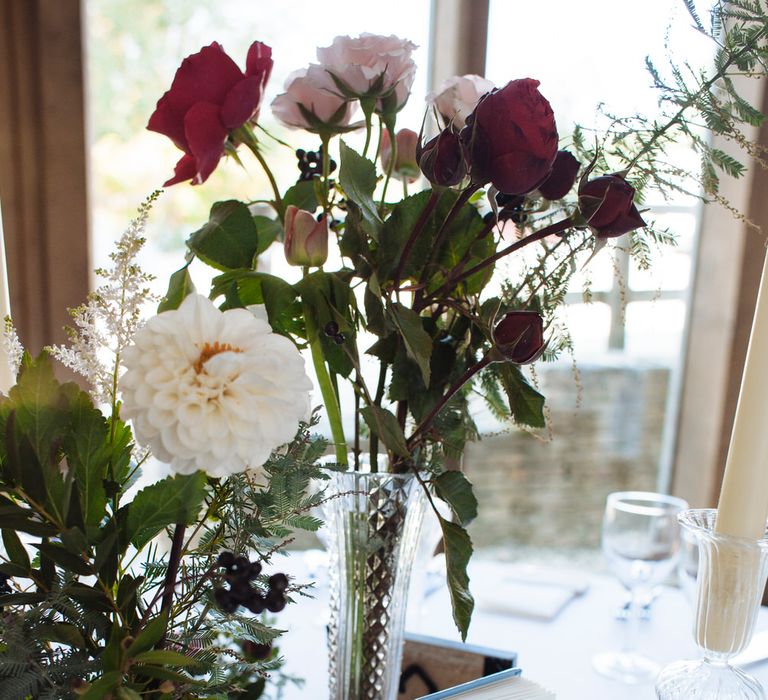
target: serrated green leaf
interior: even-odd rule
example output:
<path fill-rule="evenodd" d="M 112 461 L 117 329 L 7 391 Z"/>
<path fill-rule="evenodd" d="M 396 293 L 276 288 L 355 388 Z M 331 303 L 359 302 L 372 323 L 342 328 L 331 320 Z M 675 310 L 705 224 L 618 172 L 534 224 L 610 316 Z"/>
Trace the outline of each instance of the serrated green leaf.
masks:
<path fill-rule="evenodd" d="M 111 694 L 114 689 L 122 682 L 122 671 L 113 670 L 105 673 L 91 684 L 88 690 L 84 694 L 80 696 L 80 700 L 101 700 Z"/>
<path fill-rule="evenodd" d="M 453 619 L 463 641 L 467 639 L 466 638 L 474 607 L 474 600 L 469 590 L 469 578 L 467 572 L 467 566 L 473 551 L 471 539 L 464 528 L 441 517 L 439 517 L 444 540 L 447 580 L 452 606 Z"/>
<path fill-rule="evenodd" d="M 408 356 L 417 364 L 421 372 L 425 386 L 430 387 L 430 361 L 432 350 L 432 339 L 424 329 L 421 319 L 417 313 L 396 301 L 388 306 L 388 317 L 399 332 L 404 342 Z"/>
<path fill-rule="evenodd" d="M 477 515 L 478 503 L 473 491 L 473 486 L 462 471 L 445 471 L 433 480 L 436 492 L 439 497 L 449 504 L 461 524 L 467 526 Z"/>
<path fill-rule="evenodd" d="M 32 545 L 61 568 L 79 575 L 88 576 L 94 573 L 93 568 L 83 558 L 71 553 L 61 545 L 53 543 L 37 543 Z"/>
<path fill-rule="evenodd" d="M 214 203 L 211 209 L 209 220 L 202 228 L 192 234 L 187 241 L 188 247 L 202 260 L 216 269 L 225 270 L 239 268 L 250 268 L 258 248 L 258 234 L 253 218 L 247 205 L 237 200 L 228 200 Z"/>
<path fill-rule="evenodd" d="M 186 666 L 196 665 L 198 662 L 193 658 L 172 650 L 163 649 L 161 650 L 152 650 L 137 654 L 132 657 L 136 663 L 141 663 L 153 665 Z"/>
<path fill-rule="evenodd" d="M 195 293 L 195 286 L 189 273 L 189 265 L 185 266 L 173 273 L 170 278 L 168 288 L 158 307 L 158 313 L 179 308 L 184 299 L 190 294 Z"/>
<path fill-rule="evenodd" d="M 164 611 L 156 617 L 150 621 L 131 643 L 126 650 L 126 654 L 128 658 L 133 658 L 138 661 L 139 656 L 149 651 L 162 637 L 165 632 L 167 625 L 167 613 Z"/>
<path fill-rule="evenodd" d="M 510 363 L 501 363 L 494 366 L 500 378 L 509 403 L 510 414 L 513 420 L 520 425 L 524 425 L 535 428 L 542 428 L 546 426 L 546 421 L 544 413 L 545 398 L 527 382 L 518 366 Z"/>
<path fill-rule="evenodd" d="M 283 228 L 279 221 L 274 220 L 264 216 L 257 215 L 253 217 L 257 230 L 258 238 L 257 255 L 259 255 L 267 250 L 274 241 L 282 239 L 283 235 Z M 255 267 L 255 263 L 252 265 Z"/>
<path fill-rule="evenodd" d="M 300 209 L 314 212 L 318 205 L 317 197 L 315 192 L 314 183 L 311 181 L 300 181 L 288 189 L 283 197 L 283 203 L 285 207 L 293 205 Z"/>
<path fill-rule="evenodd" d="M 361 414 L 372 432 L 374 432 L 390 451 L 402 457 L 409 457 L 409 452 L 405 438 L 396 417 L 388 410 L 374 405 L 361 408 Z"/>
<path fill-rule="evenodd" d="M 430 201 L 433 192 L 427 190 L 401 200 L 392 210 L 390 215 L 385 222 L 380 233 L 380 244 L 376 253 L 379 273 L 383 281 L 393 278 L 399 264 L 405 246 Z M 428 226 L 423 226 L 421 235 L 417 237 L 401 275 L 403 279 L 415 276 L 425 263 L 431 249 L 431 233 Z"/>
<path fill-rule="evenodd" d="M 339 182 L 348 199 L 358 207 L 362 215 L 362 225 L 368 235 L 377 241 L 379 230 L 382 224 L 373 195 L 377 181 L 375 164 L 362 156 L 348 146 L 342 139 L 340 145 L 341 164 L 339 171 Z"/>
<path fill-rule="evenodd" d="M 176 524 L 190 524 L 197 519 L 207 483 L 206 475 L 201 471 L 191 475 L 177 475 L 169 477 L 141 490 L 127 507 L 127 535 L 130 542 L 140 549 L 166 527 Z"/>

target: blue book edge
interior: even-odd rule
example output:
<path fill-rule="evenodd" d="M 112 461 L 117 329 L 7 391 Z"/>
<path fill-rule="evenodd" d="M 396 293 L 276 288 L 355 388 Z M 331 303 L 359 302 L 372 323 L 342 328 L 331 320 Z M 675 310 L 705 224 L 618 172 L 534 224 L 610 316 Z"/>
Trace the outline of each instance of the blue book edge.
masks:
<path fill-rule="evenodd" d="M 521 669 L 517 667 L 506 670 L 484 677 L 447 689 L 421 697 L 419 700 L 442 700 L 445 698 L 451 698 L 465 692 L 492 685 L 511 678 L 516 677 L 521 675 Z"/>

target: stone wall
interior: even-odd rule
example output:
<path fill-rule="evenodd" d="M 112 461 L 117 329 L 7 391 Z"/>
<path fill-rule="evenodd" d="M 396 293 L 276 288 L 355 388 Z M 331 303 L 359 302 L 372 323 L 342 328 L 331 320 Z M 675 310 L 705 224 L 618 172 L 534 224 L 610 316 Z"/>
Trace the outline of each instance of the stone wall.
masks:
<path fill-rule="evenodd" d="M 476 548 L 494 547 L 503 553 L 519 548 L 589 549 L 599 547 L 601 521 L 606 495 L 615 490 L 656 490 L 665 406 L 670 372 L 668 368 L 580 366 L 583 404 L 576 409 L 578 387 L 571 368 L 558 366 L 540 367 L 541 388 L 552 414 L 553 440 L 545 442 L 518 430 L 491 436 L 469 446 L 465 458 L 465 469 L 475 488 L 480 505 L 480 515 L 470 529 Z"/>

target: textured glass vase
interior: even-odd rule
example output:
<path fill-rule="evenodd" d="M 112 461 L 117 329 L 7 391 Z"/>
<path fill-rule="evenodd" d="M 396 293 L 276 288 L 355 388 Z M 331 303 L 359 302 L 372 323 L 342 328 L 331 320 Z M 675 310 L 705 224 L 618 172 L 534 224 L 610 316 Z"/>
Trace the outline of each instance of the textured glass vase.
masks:
<path fill-rule="evenodd" d="M 756 540 L 723 535 L 714 531 L 716 509 L 687 510 L 679 516 L 680 524 L 697 539 L 699 549 L 696 611 L 693 631 L 696 643 L 703 652 L 703 659 L 694 661 L 680 661 L 667 666 L 657 678 L 656 691 L 659 700 L 758 700 L 766 697 L 759 682 L 728 662 L 731 658 L 745 649 L 751 639 L 768 573 L 768 539 Z"/>
<path fill-rule="evenodd" d="M 329 553 L 330 617 L 328 627 L 330 699 L 335 700 L 394 700 L 397 695 L 409 581 L 427 502 L 423 489 L 414 476 L 385 473 L 333 473 L 326 495 L 325 513 Z"/>

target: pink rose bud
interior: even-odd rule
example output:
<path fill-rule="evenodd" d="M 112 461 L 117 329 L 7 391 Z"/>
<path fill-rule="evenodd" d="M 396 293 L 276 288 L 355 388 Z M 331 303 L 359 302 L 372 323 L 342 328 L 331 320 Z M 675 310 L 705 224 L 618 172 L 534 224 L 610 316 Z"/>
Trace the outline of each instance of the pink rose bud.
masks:
<path fill-rule="evenodd" d="M 163 184 L 167 186 L 189 180 L 194 184 L 201 184 L 211 175 L 225 151 L 225 145 L 230 132 L 257 118 L 265 88 L 272 68 L 271 48 L 260 42 L 254 42 L 248 50 L 245 72 L 225 53 L 221 45 L 215 42 L 186 58 L 177 71 L 170 89 L 160 98 L 147 126 L 148 130 L 168 136 L 184 154 L 175 167 L 174 176 Z"/>
<path fill-rule="evenodd" d="M 410 182 L 414 182 L 418 179 L 420 172 L 416 157 L 418 134 L 410 129 L 401 129 L 396 135 L 397 151 L 393 168 L 393 173 Z M 382 167 L 386 173 L 389 169 L 392 147 L 389 132 L 385 129 L 382 135 L 380 155 Z"/>
<path fill-rule="evenodd" d="M 420 169 L 425 176 L 433 185 L 444 186 L 450 186 L 458 184 L 466 175 L 466 165 L 463 150 L 458 136 L 449 126 L 423 146 L 417 146 L 417 158 Z"/>
<path fill-rule="evenodd" d="M 480 100 L 475 110 L 468 118 L 460 136 L 467 152 L 472 182 L 482 186 L 490 181 L 500 192 L 515 195 L 526 194 L 536 189 L 549 177 L 558 149 L 558 135 L 552 110 L 549 103 L 538 90 L 539 81 L 527 78 L 509 82 L 505 87 L 491 91 Z"/>
<path fill-rule="evenodd" d="M 503 359 L 518 364 L 528 364 L 536 360 L 543 352 L 545 348 L 543 333 L 543 319 L 538 312 L 527 310 L 515 310 L 507 313 L 494 329 L 493 336 L 496 351 L 500 355 L 499 360 Z"/>
<path fill-rule="evenodd" d="M 547 200 L 557 200 L 562 198 L 570 191 L 574 184 L 580 167 L 580 163 L 569 151 L 563 150 L 559 150 L 555 159 L 552 171 L 547 179 L 538 188 L 539 193 Z"/>
<path fill-rule="evenodd" d="M 328 253 L 328 228 L 327 219 L 324 215 L 318 221 L 312 213 L 300 209 L 293 205 L 289 205 L 286 210 L 284 224 L 285 235 L 284 242 L 284 250 L 286 259 L 289 264 L 296 266 L 320 266 L 325 263 Z"/>
<path fill-rule="evenodd" d="M 598 237 L 607 238 L 619 236 L 646 225 L 634 203 L 635 190 L 624 178 L 622 174 L 610 174 L 586 181 L 583 177 L 578 193 L 579 209 L 590 228 Z"/>
<path fill-rule="evenodd" d="M 427 98 L 428 102 L 433 105 L 444 121 L 445 126 L 452 125 L 457 131 L 464 127 L 466 119 L 475 109 L 481 97 L 495 88 L 494 83 L 478 75 L 468 74 L 468 75 L 450 77 L 442 83 L 436 92 L 430 94 Z"/>

